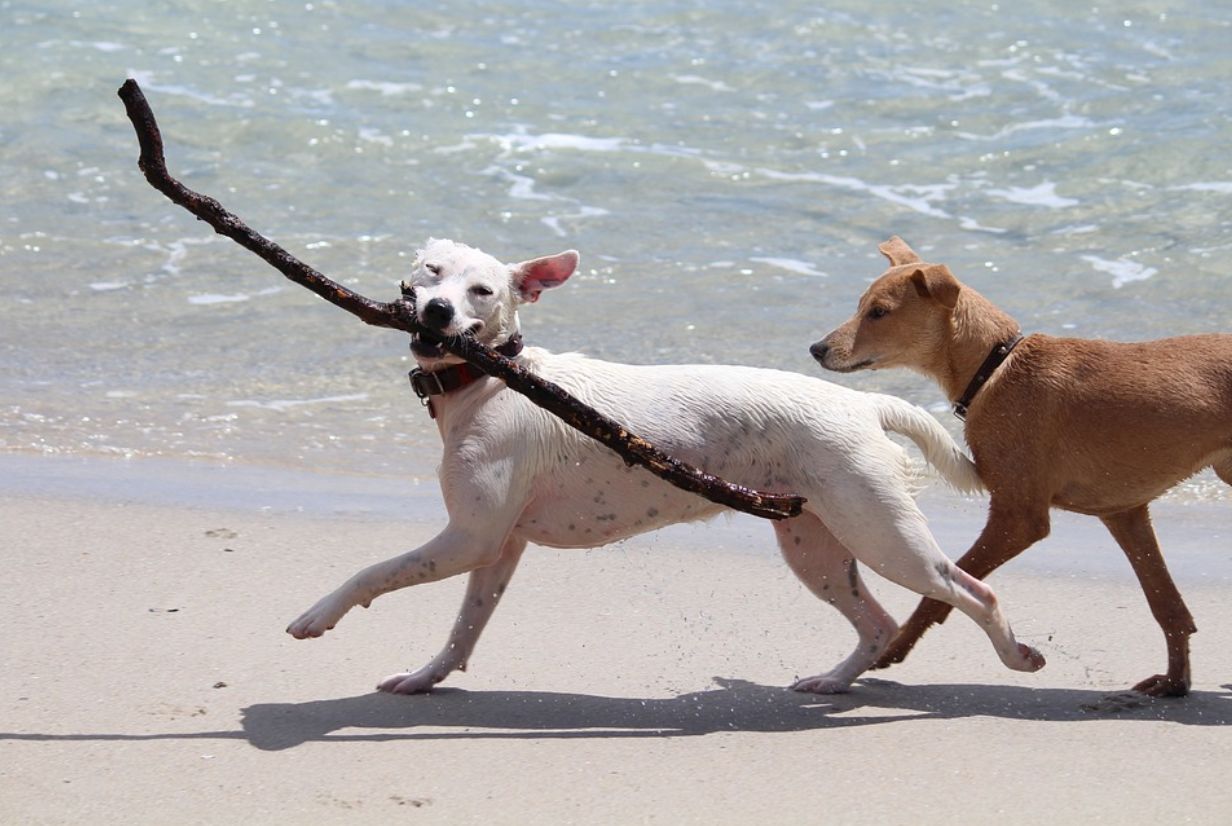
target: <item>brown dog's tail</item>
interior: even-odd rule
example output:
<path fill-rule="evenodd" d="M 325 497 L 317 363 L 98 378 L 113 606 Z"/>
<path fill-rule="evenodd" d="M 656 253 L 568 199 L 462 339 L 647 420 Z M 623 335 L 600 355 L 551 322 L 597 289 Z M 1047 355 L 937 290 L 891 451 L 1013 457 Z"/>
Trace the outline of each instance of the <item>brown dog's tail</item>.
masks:
<path fill-rule="evenodd" d="M 965 493 L 975 493 L 985 490 L 973 463 L 936 419 L 920 407 L 892 396 L 878 396 L 878 411 L 882 428 L 908 437 L 920 448 L 926 459 L 950 485 Z"/>

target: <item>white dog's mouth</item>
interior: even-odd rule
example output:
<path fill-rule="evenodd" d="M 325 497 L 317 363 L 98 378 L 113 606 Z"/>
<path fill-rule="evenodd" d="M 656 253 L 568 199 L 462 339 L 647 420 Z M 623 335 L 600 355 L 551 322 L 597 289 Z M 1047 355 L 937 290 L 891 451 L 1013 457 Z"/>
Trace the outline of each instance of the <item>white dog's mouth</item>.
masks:
<path fill-rule="evenodd" d="M 440 337 L 425 330 L 412 335 L 410 346 L 413 354 L 418 357 L 428 359 L 436 359 L 446 354 Z"/>
<path fill-rule="evenodd" d="M 443 339 L 446 335 L 430 331 L 422 327 L 419 332 L 412 334 L 410 347 L 415 356 L 425 359 L 437 359 L 445 357 L 449 354 L 443 345 Z M 484 326 L 481 321 L 474 321 L 466 331 L 466 335 L 475 336 Z"/>

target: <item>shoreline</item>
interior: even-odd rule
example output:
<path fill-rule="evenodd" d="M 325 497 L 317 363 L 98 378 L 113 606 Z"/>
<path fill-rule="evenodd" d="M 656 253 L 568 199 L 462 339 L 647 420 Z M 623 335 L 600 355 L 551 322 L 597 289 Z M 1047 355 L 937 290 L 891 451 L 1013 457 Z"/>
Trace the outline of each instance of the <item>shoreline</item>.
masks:
<path fill-rule="evenodd" d="M 360 473 L 320 472 L 296 467 L 164 458 L 120 458 L 0 453 L 0 497 L 28 497 L 78 502 L 116 503 L 251 513 L 292 514 L 315 520 L 367 520 L 443 526 L 446 515 L 435 473 L 435 459 L 408 465 L 408 473 L 395 476 Z M 1232 542 L 1220 543 L 1232 538 L 1232 503 L 1206 500 L 1177 501 L 1165 499 L 1152 504 L 1153 521 L 1169 565 L 1177 579 L 1232 585 Z M 1034 575 L 1133 577 L 1127 562 L 1097 518 L 1052 510 L 1053 533 L 1009 564 Z M 941 547 L 954 560 L 976 539 L 986 517 L 987 497 L 959 494 L 935 478 L 917 498 Z M 760 518 L 732 512 L 701 523 L 670 526 L 648 536 L 663 537 L 664 544 L 695 550 L 719 548 L 778 554 Z M 1070 551 L 1074 544 L 1090 550 L 1087 554 Z M 624 542 L 643 542 L 645 535 Z"/>

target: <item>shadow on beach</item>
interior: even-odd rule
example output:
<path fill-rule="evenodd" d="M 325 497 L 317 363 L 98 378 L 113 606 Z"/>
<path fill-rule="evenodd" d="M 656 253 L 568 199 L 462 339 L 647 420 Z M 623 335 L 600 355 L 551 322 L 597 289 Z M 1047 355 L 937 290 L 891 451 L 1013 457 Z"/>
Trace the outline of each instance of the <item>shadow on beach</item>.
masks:
<path fill-rule="evenodd" d="M 1219 691 L 1197 691 L 1182 699 L 1153 699 L 1139 694 L 961 684 L 909 686 L 881 679 L 865 679 L 851 694 L 830 696 L 808 695 L 738 680 L 715 678 L 717 688 L 661 700 L 529 691 L 475 691 L 441 688 L 426 696 L 404 697 L 374 693 L 352 697 L 296 703 L 262 703 L 242 710 L 242 730 L 151 734 L 56 734 L 0 733 L 0 740 L 43 741 L 117 741 L 219 739 L 242 739 L 260 750 L 279 751 L 311 742 L 379 742 L 395 740 L 524 739 L 655 737 L 697 736 L 721 732 L 792 732 L 884 724 L 910 720 L 982 717 L 1046 722 L 1159 721 L 1198 726 L 1232 725 L 1232 684 Z"/>

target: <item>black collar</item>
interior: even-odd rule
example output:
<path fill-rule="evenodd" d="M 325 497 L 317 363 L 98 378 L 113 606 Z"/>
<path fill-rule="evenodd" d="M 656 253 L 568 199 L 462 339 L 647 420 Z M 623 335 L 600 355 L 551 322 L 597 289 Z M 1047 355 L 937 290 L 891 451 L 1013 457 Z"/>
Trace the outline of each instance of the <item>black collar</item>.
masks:
<path fill-rule="evenodd" d="M 1024 338 L 1019 332 L 1012 338 L 997 344 L 990 352 L 977 371 L 961 397 L 954 403 L 953 410 L 955 417 L 965 421 L 969 406 L 977 394 L 1014 349 Z"/>
<path fill-rule="evenodd" d="M 408 374 L 412 389 L 421 401 L 428 409 L 431 416 L 435 419 L 435 410 L 430 397 L 449 393 L 471 384 L 486 375 L 482 370 L 467 362 L 428 372 L 418 366 Z M 518 333 L 494 350 L 502 355 L 511 358 L 519 354 L 523 348 L 522 334 Z"/>

